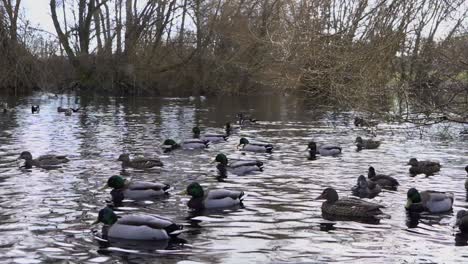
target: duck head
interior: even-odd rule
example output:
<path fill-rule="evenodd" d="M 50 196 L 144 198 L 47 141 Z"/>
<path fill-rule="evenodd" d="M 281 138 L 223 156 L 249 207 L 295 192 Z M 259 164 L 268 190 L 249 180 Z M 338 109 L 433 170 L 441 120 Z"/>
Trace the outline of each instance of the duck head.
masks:
<path fill-rule="evenodd" d="M 407 165 L 416 166 L 418 166 L 418 160 L 415 158 L 411 158 L 408 163 Z"/>
<path fill-rule="evenodd" d="M 361 175 L 358 177 L 357 184 L 360 188 L 366 188 L 368 187 L 368 183 L 364 175 Z"/>
<path fill-rule="evenodd" d="M 34 159 L 32 157 L 32 155 L 29 151 L 25 151 L 21 153 L 18 159 L 30 160 Z"/>
<path fill-rule="evenodd" d="M 371 179 L 376 176 L 376 174 L 375 170 L 371 165 L 368 170 L 368 178 Z"/>
<path fill-rule="evenodd" d="M 108 179 L 107 184 L 107 186 L 114 189 L 119 189 L 124 187 L 125 185 L 126 180 L 123 177 L 119 176 L 112 176 Z"/>
<path fill-rule="evenodd" d="M 328 202 L 333 203 L 337 201 L 338 201 L 339 197 L 335 189 L 328 187 L 323 191 L 321 195 L 314 199 L 317 200 L 324 199 Z"/>
<path fill-rule="evenodd" d="M 308 143 L 308 145 L 307 149 L 309 152 L 309 160 L 315 160 L 316 158 L 317 151 L 317 147 L 315 142 L 312 141 Z"/>
<path fill-rule="evenodd" d="M 116 221 L 117 223 L 118 218 L 117 216 L 111 208 L 107 207 L 105 207 L 99 211 L 98 218 L 95 223 L 102 223 L 106 225 L 113 225 Z"/>
<path fill-rule="evenodd" d="M 355 142 L 358 143 L 362 144 L 363 143 L 363 139 L 359 136 L 357 137 L 356 138 Z"/>
<path fill-rule="evenodd" d="M 201 133 L 201 131 L 199 127 L 195 127 L 192 129 L 193 135 L 194 138 L 199 138 Z"/>
<path fill-rule="evenodd" d="M 204 196 L 204 191 L 202 187 L 199 183 L 195 182 L 194 182 L 190 184 L 189 184 L 186 189 L 186 193 L 194 198 L 199 198 Z"/>
<path fill-rule="evenodd" d="M 215 158 L 215 162 L 218 162 L 224 165 L 227 165 L 228 163 L 228 159 L 225 154 L 219 153 L 221 154 L 218 154 Z"/>
<path fill-rule="evenodd" d="M 231 123 L 229 122 L 228 121 L 225 125 L 225 131 L 226 135 L 230 135 L 232 131 Z"/>
<path fill-rule="evenodd" d="M 416 204 L 421 203 L 421 197 L 419 191 L 415 188 L 410 188 L 407 193 L 407 202 L 405 206 L 406 209 L 410 209 L 413 204 Z"/>
<path fill-rule="evenodd" d="M 179 143 L 178 145 L 174 140 L 170 139 L 166 139 L 163 143 L 163 146 L 162 146 L 164 150 L 164 153 L 170 152 L 170 151 L 175 149 L 179 147 Z"/>
<path fill-rule="evenodd" d="M 465 210 L 461 210 L 457 212 L 456 219 L 456 225 L 460 225 L 462 218 L 468 215 L 468 212 Z"/>
<path fill-rule="evenodd" d="M 121 154 L 118 159 L 118 161 L 126 162 L 130 162 L 129 154 Z"/>
<path fill-rule="evenodd" d="M 245 138 L 241 138 L 237 147 L 238 148 L 241 146 L 245 147 L 248 143 L 249 145 L 249 141 Z"/>

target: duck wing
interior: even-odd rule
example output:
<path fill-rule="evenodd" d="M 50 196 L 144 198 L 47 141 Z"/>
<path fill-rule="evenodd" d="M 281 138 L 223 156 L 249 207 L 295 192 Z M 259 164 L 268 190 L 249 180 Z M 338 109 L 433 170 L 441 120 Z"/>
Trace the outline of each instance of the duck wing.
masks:
<path fill-rule="evenodd" d="M 240 199 L 244 196 L 244 192 L 242 191 L 233 191 L 222 189 L 218 189 L 214 190 L 210 190 L 207 195 L 207 198 L 210 199 L 223 199 L 228 197 L 234 199 Z"/>
<path fill-rule="evenodd" d="M 431 201 L 435 202 L 442 201 L 448 199 L 452 200 L 453 203 L 454 197 L 453 193 L 449 193 L 433 191 L 424 191 L 420 193 L 420 194 L 423 201 Z"/>
<path fill-rule="evenodd" d="M 138 181 L 136 182 L 132 182 L 126 187 L 130 190 L 153 190 L 158 191 L 162 190 L 164 191 L 170 188 L 170 185 L 162 183 L 156 182 L 152 182 Z"/>
<path fill-rule="evenodd" d="M 394 178 L 390 176 L 380 174 L 373 177 L 372 177 L 371 181 L 377 182 L 379 184 L 382 182 L 383 185 L 389 185 L 398 186 L 399 184 L 399 182 Z"/>
<path fill-rule="evenodd" d="M 362 208 L 367 210 L 365 211 L 371 211 L 376 210 L 381 208 L 385 208 L 384 206 L 376 203 L 365 201 L 365 200 L 348 197 L 348 198 L 339 199 L 338 201 L 334 203 L 334 205 L 339 206 L 354 208 Z"/>
<path fill-rule="evenodd" d="M 163 163 L 158 159 L 151 159 L 140 157 L 136 157 L 138 158 L 135 158 L 130 162 L 134 165 L 140 167 L 148 167 L 146 168 L 157 166 L 163 166 Z"/>
<path fill-rule="evenodd" d="M 127 215 L 129 216 L 124 216 L 121 218 L 119 218 L 117 223 L 126 225 L 137 226 L 148 226 L 152 228 L 159 229 L 164 229 L 170 226 L 176 224 L 171 220 L 160 216 L 154 215 Z"/>
<path fill-rule="evenodd" d="M 255 160 L 247 160 L 243 161 L 236 161 L 230 164 L 229 166 L 232 168 L 237 168 L 245 166 L 257 166 L 259 167 L 263 165 L 263 162 Z"/>

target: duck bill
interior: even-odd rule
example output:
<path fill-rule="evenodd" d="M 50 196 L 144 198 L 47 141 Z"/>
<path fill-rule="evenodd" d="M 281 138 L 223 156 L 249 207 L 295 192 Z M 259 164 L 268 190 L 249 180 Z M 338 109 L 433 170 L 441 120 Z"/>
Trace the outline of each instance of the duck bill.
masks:
<path fill-rule="evenodd" d="M 324 199 L 323 194 L 321 194 L 321 195 L 315 198 L 314 200 L 319 200 Z"/>
<path fill-rule="evenodd" d="M 91 225 L 93 226 L 99 224 L 99 220 L 98 219 L 94 221 Z"/>
<path fill-rule="evenodd" d="M 105 185 L 99 188 L 98 190 L 101 191 L 106 189 L 109 188 L 108 184 L 105 184 Z"/>
<path fill-rule="evenodd" d="M 187 191 L 185 190 L 179 193 L 182 195 L 187 195 Z"/>
<path fill-rule="evenodd" d="M 411 207 L 412 203 L 411 199 L 407 199 L 407 204 L 406 202 L 405 208 L 408 209 Z"/>

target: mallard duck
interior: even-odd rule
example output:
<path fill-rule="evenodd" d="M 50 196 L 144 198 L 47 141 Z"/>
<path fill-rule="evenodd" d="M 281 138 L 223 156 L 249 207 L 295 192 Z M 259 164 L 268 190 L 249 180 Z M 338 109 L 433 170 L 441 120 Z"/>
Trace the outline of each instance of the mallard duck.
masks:
<path fill-rule="evenodd" d="M 364 118 L 359 117 L 355 117 L 354 120 L 354 125 L 357 127 L 373 127 L 377 125 L 378 123 L 379 122 L 365 120 Z"/>
<path fill-rule="evenodd" d="M 457 212 L 456 219 L 456 225 L 462 233 L 468 233 L 468 212 L 464 210 L 461 210 Z"/>
<path fill-rule="evenodd" d="M 223 178 L 227 178 L 227 170 L 234 174 L 239 176 L 248 174 L 248 173 L 256 171 L 263 171 L 263 162 L 255 160 L 238 160 L 228 164 L 228 159 L 225 154 L 220 153 L 215 157 L 215 161 L 218 162 L 217 168 L 219 173 L 219 177 Z"/>
<path fill-rule="evenodd" d="M 241 204 L 244 197 L 244 191 L 232 191 L 224 189 L 208 190 L 210 191 L 205 192 L 200 184 L 195 181 L 187 186 L 186 193 L 192 197 L 187 204 L 189 208 L 197 210 L 208 209 L 226 208 L 234 206 Z"/>
<path fill-rule="evenodd" d="M 309 157 L 311 159 L 315 158 L 314 151 L 315 149 L 315 154 L 319 154 L 322 156 L 335 156 L 341 154 L 342 150 L 342 148 L 338 146 L 330 145 L 323 145 L 318 148 L 318 150 L 317 151 L 317 146 L 315 142 L 314 143 L 313 141 L 308 143 Z"/>
<path fill-rule="evenodd" d="M 243 113 L 239 113 L 235 116 L 238 118 L 238 123 L 240 126 L 244 125 L 248 125 L 256 123 L 258 120 L 247 115 Z"/>
<path fill-rule="evenodd" d="M 384 189 L 392 190 L 396 190 L 399 185 L 399 182 L 395 179 L 393 177 L 381 174 L 376 174 L 375 170 L 371 165 L 368 170 L 368 179 L 376 183 L 382 187 Z"/>
<path fill-rule="evenodd" d="M 419 212 L 426 211 L 432 213 L 441 213 L 451 211 L 454 199 L 453 193 L 448 193 L 433 191 L 426 191 L 420 192 L 414 188 L 410 188 L 407 193 L 407 202 L 405 208 L 412 212 Z"/>
<path fill-rule="evenodd" d="M 33 167 L 34 166 L 47 169 L 48 168 L 57 168 L 56 165 L 59 165 L 71 161 L 65 156 L 67 155 L 51 155 L 53 154 L 39 156 L 38 158 L 34 159 L 33 158 L 31 153 L 27 151 L 25 151 L 20 154 L 19 159 L 24 159 L 25 163 L 24 167 L 28 169 Z"/>
<path fill-rule="evenodd" d="M 129 154 L 121 154 L 117 160 L 122 162 L 122 168 L 131 167 L 131 168 L 142 169 L 146 169 L 156 167 L 161 167 L 164 165 L 163 164 L 159 159 L 155 158 L 147 158 L 139 157 L 135 158 L 132 160 L 130 160 Z"/>
<path fill-rule="evenodd" d="M 162 147 L 164 151 L 164 153 L 167 153 L 173 150 L 180 149 L 203 149 L 208 147 L 209 143 L 209 141 L 198 139 L 193 139 L 185 140 L 181 143 L 180 144 L 171 139 L 166 139 L 164 142 Z"/>
<path fill-rule="evenodd" d="M 356 144 L 358 151 L 364 149 L 375 149 L 379 147 L 381 143 L 380 141 L 370 140 L 372 139 L 364 140 L 360 137 L 357 137 L 355 142 L 358 144 Z"/>
<path fill-rule="evenodd" d="M 171 220 L 157 215 L 126 215 L 119 218 L 111 208 L 107 207 L 100 210 L 96 223 L 100 222 L 104 224 L 103 233 L 103 237 L 133 240 L 167 240 L 180 234 L 183 227 L 177 224 Z"/>
<path fill-rule="evenodd" d="M 468 193 L 468 177 L 465 181 L 465 188 Z M 468 164 L 465 168 L 465 170 L 467 173 L 467 178 L 468 176 Z"/>
<path fill-rule="evenodd" d="M 361 198 L 373 198 L 378 195 L 381 191 L 381 186 L 378 184 L 372 181 L 367 181 L 364 175 L 360 175 L 358 178 L 357 183 L 356 185 L 352 187 L 352 194 Z"/>
<path fill-rule="evenodd" d="M 193 137 L 196 139 L 200 139 L 203 141 L 208 141 L 212 143 L 216 143 L 220 142 L 225 141 L 227 140 L 228 136 L 223 134 L 208 134 L 200 135 L 201 133 L 199 127 L 195 127 L 192 129 L 193 135 Z"/>
<path fill-rule="evenodd" d="M 325 199 L 326 201 L 322 203 L 321 209 L 322 211 L 322 215 L 325 219 L 332 220 L 338 219 L 341 220 L 361 220 L 365 221 L 370 220 L 376 220 L 384 217 L 388 218 L 388 215 L 384 214 L 380 209 L 385 207 L 378 204 L 355 198 L 346 198 L 340 199 L 335 189 L 329 187 L 324 190 L 320 196 L 314 200 Z"/>
<path fill-rule="evenodd" d="M 168 190 L 170 189 L 170 185 L 162 183 L 156 182 L 134 181 L 129 181 L 119 176 L 112 176 L 108 179 L 106 187 L 114 188 L 112 189 L 111 194 L 114 203 L 121 203 L 124 199 L 137 200 L 151 199 L 151 198 L 163 196 L 168 194 Z"/>
<path fill-rule="evenodd" d="M 408 163 L 408 165 L 412 165 L 411 166 L 409 170 L 410 174 L 413 176 L 420 174 L 424 174 L 427 176 L 434 174 L 436 172 L 440 171 L 441 166 L 438 162 L 428 161 L 419 161 L 415 158 L 411 158 Z"/>
<path fill-rule="evenodd" d="M 40 108 L 39 105 L 33 105 L 32 104 L 31 109 L 32 114 L 38 113 L 40 112 Z"/>
<path fill-rule="evenodd" d="M 253 152 L 257 152 L 272 153 L 273 147 L 273 145 L 268 143 L 255 142 L 251 143 L 245 138 L 241 138 L 237 147 L 240 148 L 238 147 L 242 146 L 242 150 L 247 151 Z"/>
<path fill-rule="evenodd" d="M 57 109 L 57 112 L 62 113 L 60 112 L 64 112 L 64 113 L 68 111 L 66 110 L 70 110 L 75 113 L 79 111 L 80 109 L 80 107 L 75 109 L 76 108 L 64 108 L 59 106 Z"/>

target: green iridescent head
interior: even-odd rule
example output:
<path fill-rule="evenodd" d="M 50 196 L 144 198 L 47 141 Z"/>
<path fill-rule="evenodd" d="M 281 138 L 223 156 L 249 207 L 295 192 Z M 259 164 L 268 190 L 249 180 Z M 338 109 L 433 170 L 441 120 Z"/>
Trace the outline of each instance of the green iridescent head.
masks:
<path fill-rule="evenodd" d="M 204 191 L 202 187 L 199 183 L 195 182 L 192 183 L 188 185 L 186 190 L 187 194 L 195 198 L 199 198 L 204 196 Z"/>
<path fill-rule="evenodd" d="M 224 165 L 227 165 L 228 163 L 228 158 L 223 154 L 221 153 L 216 156 L 215 161 L 220 163 Z"/>
<path fill-rule="evenodd" d="M 419 191 L 415 188 L 410 188 L 407 193 L 407 203 L 405 207 L 407 209 L 409 209 L 410 208 L 412 204 L 421 203 L 421 197 Z"/>
<path fill-rule="evenodd" d="M 200 135 L 201 131 L 199 127 L 194 127 L 192 130 L 193 134 L 196 135 Z"/>
<path fill-rule="evenodd" d="M 106 225 L 113 225 L 118 219 L 117 215 L 115 214 L 111 208 L 107 207 L 100 210 L 99 213 L 98 217 L 97 222 L 100 222 Z"/>
<path fill-rule="evenodd" d="M 250 143 L 249 142 L 246 138 L 241 138 L 239 142 L 239 145 L 237 146 L 242 146 L 243 145 L 244 146 Z"/>
<path fill-rule="evenodd" d="M 125 185 L 125 179 L 119 176 L 112 176 L 108 179 L 107 184 L 107 186 L 115 189 L 119 189 L 124 187 Z"/>

